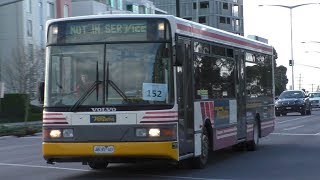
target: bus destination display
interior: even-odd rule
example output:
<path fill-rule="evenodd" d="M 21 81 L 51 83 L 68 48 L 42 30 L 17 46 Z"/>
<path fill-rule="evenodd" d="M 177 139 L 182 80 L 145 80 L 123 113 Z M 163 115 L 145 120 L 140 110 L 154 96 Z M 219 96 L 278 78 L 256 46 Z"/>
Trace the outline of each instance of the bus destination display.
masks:
<path fill-rule="evenodd" d="M 146 22 L 126 22 L 120 21 L 122 22 L 116 21 L 112 22 L 108 21 L 109 22 L 97 21 L 91 21 L 87 22 L 68 23 L 66 26 L 66 34 L 65 41 L 66 43 L 87 42 L 94 42 L 117 41 L 121 41 L 142 40 L 147 40 L 147 26 Z"/>

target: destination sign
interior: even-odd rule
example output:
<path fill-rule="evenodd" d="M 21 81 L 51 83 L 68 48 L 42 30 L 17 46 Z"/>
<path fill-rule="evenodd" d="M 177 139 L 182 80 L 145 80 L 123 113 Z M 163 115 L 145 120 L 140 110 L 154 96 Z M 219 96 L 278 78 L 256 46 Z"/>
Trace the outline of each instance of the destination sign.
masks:
<path fill-rule="evenodd" d="M 108 24 L 97 23 L 93 24 L 85 25 L 71 24 L 69 25 L 67 30 L 67 34 L 71 36 L 78 35 L 86 35 L 107 34 L 105 35 L 112 34 L 122 34 L 141 33 L 146 33 L 147 31 L 146 32 L 147 27 L 146 24 L 132 24 L 134 23 L 126 24 L 120 24 L 122 23 L 114 24 Z"/>
<path fill-rule="evenodd" d="M 155 19 L 94 19 L 96 20 L 76 21 L 63 21 L 50 25 L 49 36 L 48 43 L 59 43 L 57 44 L 72 43 L 108 42 L 112 41 L 114 42 L 133 41 L 150 41 L 165 40 L 169 40 L 169 24 L 165 20 Z"/>

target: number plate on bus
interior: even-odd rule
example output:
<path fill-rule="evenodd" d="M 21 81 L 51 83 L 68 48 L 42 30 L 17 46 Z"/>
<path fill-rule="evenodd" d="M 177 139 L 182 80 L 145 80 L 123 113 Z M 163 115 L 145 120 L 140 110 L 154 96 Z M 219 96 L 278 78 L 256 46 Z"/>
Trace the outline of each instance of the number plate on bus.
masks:
<path fill-rule="evenodd" d="M 94 146 L 94 153 L 101 154 L 110 154 L 114 152 L 114 146 Z"/>

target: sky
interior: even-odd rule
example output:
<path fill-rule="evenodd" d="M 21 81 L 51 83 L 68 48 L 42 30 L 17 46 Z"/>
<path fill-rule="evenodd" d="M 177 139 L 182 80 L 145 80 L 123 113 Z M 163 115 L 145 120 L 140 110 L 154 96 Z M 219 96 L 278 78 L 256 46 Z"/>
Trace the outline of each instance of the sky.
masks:
<path fill-rule="evenodd" d="M 287 85 L 287 89 L 291 89 L 292 85 L 292 68 L 289 64 L 289 59 L 291 59 L 291 45 L 290 10 L 286 8 L 274 6 L 258 6 L 261 5 L 282 5 L 291 6 L 308 3 L 320 3 L 320 0 L 244 0 L 244 32 L 245 36 L 250 35 L 256 35 L 268 39 L 270 45 L 274 47 L 278 53 L 277 66 L 282 65 L 287 67 L 287 77 L 289 81 Z M 320 4 L 302 6 L 292 9 L 292 26 L 293 58 L 295 63 L 293 67 L 294 81 L 294 89 L 300 89 L 304 88 L 308 91 L 316 91 L 318 86 L 320 87 Z"/>

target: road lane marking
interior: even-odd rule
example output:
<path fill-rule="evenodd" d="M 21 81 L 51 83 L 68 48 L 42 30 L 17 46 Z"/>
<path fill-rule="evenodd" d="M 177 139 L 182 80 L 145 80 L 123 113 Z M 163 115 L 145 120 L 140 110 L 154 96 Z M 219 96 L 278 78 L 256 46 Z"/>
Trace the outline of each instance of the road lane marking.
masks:
<path fill-rule="evenodd" d="M 230 179 L 223 179 L 207 178 L 199 178 L 195 177 L 179 176 L 171 176 L 155 175 L 141 174 L 137 174 L 135 175 L 144 176 L 153 177 L 157 178 L 155 177 L 162 178 L 168 178 L 173 179 L 171 178 L 181 179 L 185 179 L 200 180 L 232 180 Z"/>
<path fill-rule="evenodd" d="M 38 168 L 54 169 L 64 170 L 79 171 L 89 171 L 91 170 L 83 169 L 67 168 L 58 167 L 50 166 L 44 166 L 34 165 L 18 164 L 4 163 L 0 163 L 0 166 L 8 166 L 23 167 Z"/>
<path fill-rule="evenodd" d="M 280 124 L 284 123 L 298 120 L 308 118 L 313 116 L 315 115 L 309 115 L 311 116 L 307 116 L 293 119 L 283 121 L 279 122 L 276 122 L 276 124 Z"/>
<path fill-rule="evenodd" d="M 271 133 L 272 135 L 276 135 L 291 136 L 320 136 L 320 134 L 319 133 L 315 134 L 311 134 L 297 133 Z"/>
<path fill-rule="evenodd" d="M 6 166 L 23 167 L 36 168 L 53 169 L 63 170 L 78 171 L 85 172 L 94 171 L 92 170 L 84 169 L 66 168 L 61 167 L 47 166 L 34 165 L 18 164 L 4 163 L 0 163 L 0 166 Z M 164 176 L 160 175 L 144 174 L 133 174 L 136 176 L 154 177 L 163 178 L 169 178 L 184 179 L 201 180 L 230 180 L 228 179 L 223 179 L 205 178 L 190 177 L 178 176 Z"/>
<path fill-rule="evenodd" d="M 6 150 L 17 149 L 19 150 L 20 149 L 27 147 L 32 147 L 40 145 L 37 143 L 38 144 L 34 144 L 22 145 L 18 145 L 10 146 L 0 147 L 0 151 Z"/>
<path fill-rule="evenodd" d="M 301 126 L 290 127 L 292 128 L 288 128 L 282 129 L 285 131 L 290 130 L 297 129 L 304 126 L 305 125 L 299 125 Z"/>

